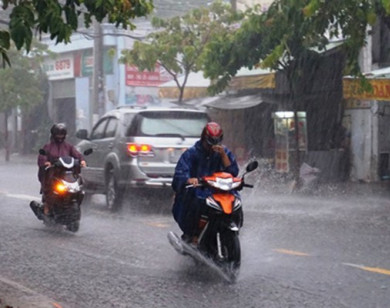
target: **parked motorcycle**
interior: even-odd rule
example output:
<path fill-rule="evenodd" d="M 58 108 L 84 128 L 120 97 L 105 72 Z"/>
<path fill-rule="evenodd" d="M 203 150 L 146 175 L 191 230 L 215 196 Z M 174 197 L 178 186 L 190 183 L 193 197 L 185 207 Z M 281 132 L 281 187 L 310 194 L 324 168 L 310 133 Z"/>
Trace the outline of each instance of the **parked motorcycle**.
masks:
<path fill-rule="evenodd" d="M 253 188 L 253 185 L 246 184 L 244 180 L 244 176 L 258 167 L 258 161 L 253 161 L 247 165 L 245 173 L 240 177 L 235 177 L 229 173 L 223 172 L 216 172 L 210 176 L 206 176 L 199 180 L 198 187 L 210 188 L 212 193 L 205 201 L 202 205 L 201 216 L 198 226 L 199 228 L 197 243 L 189 244 L 181 240 L 179 236 L 171 231 L 168 234 L 168 239 L 172 246 L 180 253 L 184 255 L 189 255 L 195 259 L 207 265 L 213 269 L 229 282 L 235 282 L 239 272 L 241 261 L 241 250 L 239 238 L 239 231 L 243 223 L 243 215 L 241 198 L 237 191 L 245 187 Z M 188 185 L 187 188 L 195 186 Z"/>
<path fill-rule="evenodd" d="M 50 226 L 62 225 L 66 227 L 66 229 L 72 232 L 77 232 L 80 224 L 81 212 L 80 206 L 83 200 L 84 195 L 82 178 L 80 174 L 80 164 L 79 160 L 72 157 L 67 156 L 65 157 L 60 157 L 52 163 L 50 167 L 45 168 L 45 176 L 48 176 L 50 191 L 45 194 L 45 202 L 49 202 L 51 210 L 50 214 L 44 215 L 43 204 L 36 201 L 30 201 L 30 207 L 38 219 L 43 221 L 45 225 Z M 84 155 L 88 155 L 92 153 L 92 149 L 89 149 L 84 152 Z M 42 155 L 46 155 L 45 151 L 42 149 L 38 152 Z"/>

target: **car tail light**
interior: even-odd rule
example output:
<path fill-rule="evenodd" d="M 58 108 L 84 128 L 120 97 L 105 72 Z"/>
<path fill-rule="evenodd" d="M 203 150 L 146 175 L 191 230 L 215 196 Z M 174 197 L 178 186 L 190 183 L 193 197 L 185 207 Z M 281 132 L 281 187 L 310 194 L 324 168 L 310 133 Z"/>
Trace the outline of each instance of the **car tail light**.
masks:
<path fill-rule="evenodd" d="M 134 157 L 139 156 L 153 156 L 154 154 L 152 150 L 152 146 L 147 144 L 128 143 L 127 146 L 127 150 L 130 155 Z"/>

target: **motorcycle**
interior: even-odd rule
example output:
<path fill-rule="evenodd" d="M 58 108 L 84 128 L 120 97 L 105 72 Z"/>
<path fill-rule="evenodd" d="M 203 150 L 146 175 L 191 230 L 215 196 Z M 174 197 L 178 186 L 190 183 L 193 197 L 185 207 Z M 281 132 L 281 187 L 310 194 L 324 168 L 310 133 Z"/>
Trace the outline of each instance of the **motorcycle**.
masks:
<path fill-rule="evenodd" d="M 253 185 L 246 184 L 244 180 L 245 175 L 258 167 L 258 161 L 253 161 L 247 165 L 245 173 L 240 177 L 235 177 L 229 173 L 223 172 L 216 172 L 210 176 L 206 176 L 200 179 L 197 187 L 211 188 L 211 195 L 207 197 L 202 205 L 201 216 L 198 225 L 198 233 L 197 242 L 189 244 L 181 239 L 178 235 L 171 231 L 168 234 L 168 239 L 171 245 L 181 254 L 190 256 L 213 269 L 229 282 L 235 282 L 238 276 L 241 263 L 241 250 L 239 238 L 239 231 L 243 224 L 243 215 L 241 198 L 237 191 L 243 189 L 244 187 L 253 188 Z M 195 187 L 194 185 L 188 185 L 186 188 Z"/>
<path fill-rule="evenodd" d="M 45 201 L 50 203 L 51 210 L 49 214 L 44 214 L 44 204 L 36 201 L 30 201 L 30 207 L 38 219 L 43 221 L 46 226 L 65 226 L 68 231 L 77 232 L 79 229 L 81 215 L 81 211 L 80 207 L 84 197 L 83 182 L 81 175 L 80 176 L 81 169 L 79 160 L 73 158 L 73 157 L 66 156 L 64 157 L 60 157 L 53 162 L 51 166 L 45 168 L 45 176 L 48 176 L 50 191 L 44 195 Z M 84 152 L 84 155 L 88 155 L 92 153 L 92 149 L 89 149 Z M 42 149 L 38 152 L 42 155 L 46 155 L 45 151 Z"/>

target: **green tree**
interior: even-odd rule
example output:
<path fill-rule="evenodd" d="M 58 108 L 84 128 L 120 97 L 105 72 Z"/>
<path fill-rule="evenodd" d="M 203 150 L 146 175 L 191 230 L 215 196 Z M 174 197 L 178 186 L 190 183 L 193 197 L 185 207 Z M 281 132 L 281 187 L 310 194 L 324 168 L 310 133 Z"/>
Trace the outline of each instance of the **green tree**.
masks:
<path fill-rule="evenodd" d="M 157 63 L 167 71 L 173 78 L 179 90 L 179 96 L 178 101 L 182 103 L 184 90 L 190 73 L 199 71 L 202 65 L 202 60 L 205 47 L 210 40 L 216 36 L 223 35 L 230 31 L 230 27 L 234 26 L 243 16 L 232 11 L 230 6 L 220 1 L 216 1 L 208 8 L 203 7 L 192 10 L 183 16 L 180 16 L 165 20 L 156 17 L 151 20 L 155 31 L 149 35 L 145 41 L 136 41 L 132 50 L 123 50 L 122 55 L 121 62 L 131 64 L 137 66 L 140 71 L 147 70 L 153 72 Z M 179 79 L 182 75 L 184 78 L 181 83 Z"/>
<path fill-rule="evenodd" d="M 5 117 L 5 132 L 4 141 L 6 152 L 6 159 L 8 162 L 10 152 L 8 136 L 8 125 L 7 121 L 9 116 L 14 108 L 18 108 L 23 113 L 28 112 L 29 109 L 42 102 L 44 94 L 42 88 L 42 84 L 46 78 L 39 65 L 41 61 L 42 56 L 45 49 L 43 45 L 36 43 L 32 43 L 32 46 L 34 46 L 28 56 L 14 47 L 8 50 L 8 54 L 12 60 L 13 63 L 12 67 L 6 67 L 0 70 L 0 112 L 4 113 Z"/>
<path fill-rule="evenodd" d="M 277 71 L 283 71 L 287 77 L 290 90 L 290 98 L 296 115 L 299 99 L 301 97 L 303 80 L 310 80 L 311 67 L 315 67 L 320 59 L 320 54 L 316 51 L 323 51 L 332 39 L 343 38 L 343 45 L 345 60 L 345 73 L 362 77 L 358 61 L 359 52 L 366 42 L 368 25 L 373 25 L 378 17 L 385 18 L 390 13 L 390 0 L 384 0 L 284 0 L 275 0 L 266 12 L 261 13 L 255 8 L 246 12 L 246 19 L 233 35 L 217 38 L 208 44 L 203 65 L 205 76 L 216 81 L 210 88 L 211 93 L 217 93 L 223 90 L 241 67 L 247 67 L 251 68 L 257 65 Z M 298 122 L 296 118 L 294 131 L 298 131 Z M 297 152 L 297 163 L 296 170 L 299 165 L 299 156 Z"/>
<path fill-rule="evenodd" d="M 373 25 L 378 17 L 385 18 L 390 25 L 390 0 L 329 0 L 325 1 L 317 0 L 275 0 L 266 12 L 260 13 L 256 7 L 246 12 L 246 19 L 233 35 L 218 38 L 208 45 L 204 66 L 206 75 L 218 81 L 211 89 L 215 93 L 222 91 L 240 68 L 245 66 L 251 68 L 258 65 L 275 70 L 287 70 L 291 65 L 297 70 L 302 69 L 302 63 L 307 63 L 308 59 L 316 58 L 318 54 L 314 50 L 323 51 L 332 39 L 343 38 L 346 61 L 345 74 L 361 75 L 358 59 L 359 52 L 366 42 L 367 32 L 367 26 Z"/>
<path fill-rule="evenodd" d="M 153 0 L 41 0 L 2 0 L 2 8 L 11 10 L 9 17 L 9 30 L 0 30 L 0 53 L 2 57 L 3 65 L 10 64 L 10 59 L 7 53 L 13 41 L 18 51 L 23 47 L 29 52 L 34 34 L 49 33 L 50 37 L 58 42 L 69 43 L 72 32 L 76 30 L 79 26 L 79 16 L 82 15 L 86 27 L 90 27 L 93 17 L 99 22 L 104 20 L 117 26 L 121 26 L 126 29 L 128 26 L 132 29 L 136 27 L 131 20 L 137 17 L 145 16 L 151 12 L 153 8 Z"/>

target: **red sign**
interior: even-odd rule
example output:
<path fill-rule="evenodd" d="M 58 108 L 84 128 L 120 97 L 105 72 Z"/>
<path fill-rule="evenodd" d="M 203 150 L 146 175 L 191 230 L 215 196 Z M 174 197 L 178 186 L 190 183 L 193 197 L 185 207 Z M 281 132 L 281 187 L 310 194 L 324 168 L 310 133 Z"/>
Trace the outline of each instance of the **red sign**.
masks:
<path fill-rule="evenodd" d="M 173 77 L 167 73 L 164 69 L 160 67 L 157 63 L 153 72 L 145 71 L 140 72 L 136 66 L 131 66 L 126 64 L 126 86 L 147 86 L 154 87 L 158 86 L 163 83 L 164 83 L 173 79 Z"/>

